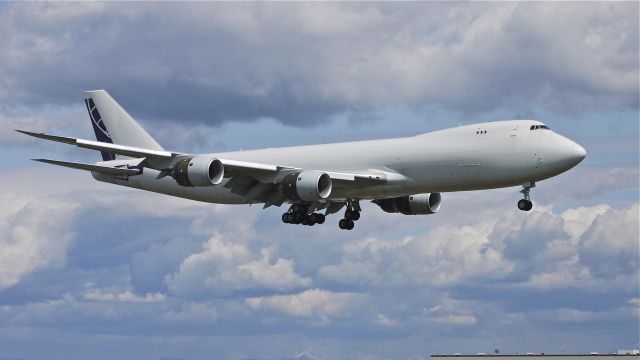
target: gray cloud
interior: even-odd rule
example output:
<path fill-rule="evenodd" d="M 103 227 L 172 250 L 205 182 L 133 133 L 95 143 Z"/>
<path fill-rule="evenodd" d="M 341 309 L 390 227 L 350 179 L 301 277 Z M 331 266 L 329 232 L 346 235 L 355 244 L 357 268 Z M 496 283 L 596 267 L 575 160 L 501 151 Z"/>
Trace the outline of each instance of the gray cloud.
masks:
<path fill-rule="evenodd" d="M 343 112 L 377 111 L 386 106 L 401 105 L 417 109 L 429 105 L 469 113 L 506 109 L 521 112 L 541 108 L 563 113 L 601 109 L 638 108 L 638 9 L 636 3 L 542 4 L 301 4 L 193 4 L 184 7 L 173 4 L 15 4 L 2 10 L 3 53 L 0 104 L 76 104 L 79 91 L 92 88 L 107 88 L 134 114 L 144 118 L 176 119 L 217 124 L 230 120 L 250 120 L 268 116 L 293 125 L 312 125 Z"/>

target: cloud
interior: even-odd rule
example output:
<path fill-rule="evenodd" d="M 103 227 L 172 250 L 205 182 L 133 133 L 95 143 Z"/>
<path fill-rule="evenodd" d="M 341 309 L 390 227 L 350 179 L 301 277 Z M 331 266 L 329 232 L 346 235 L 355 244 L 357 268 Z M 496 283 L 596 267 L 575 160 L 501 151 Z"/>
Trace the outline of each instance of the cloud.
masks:
<path fill-rule="evenodd" d="M 218 319 L 218 314 L 215 305 L 208 303 L 194 303 L 186 302 L 180 304 L 180 308 L 176 310 L 170 310 L 162 315 L 163 320 L 170 322 L 185 323 L 195 323 L 210 322 L 215 323 Z"/>
<path fill-rule="evenodd" d="M 65 266 L 67 255 L 66 250 L 75 237 L 71 227 L 78 208 L 76 203 L 63 199 L 28 199 L 7 194 L 1 194 L 0 201 L 3 205 L 0 214 L 0 275 L 0 290 L 13 286 L 20 281 L 22 277 L 34 271 Z"/>
<path fill-rule="evenodd" d="M 472 326 L 476 324 L 477 320 L 475 316 L 471 315 L 451 315 L 447 316 L 434 318 L 436 322 L 448 325 L 461 326 Z"/>
<path fill-rule="evenodd" d="M 7 333 L 15 333 L 15 329 L 51 326 L 73 334 L 81 333 L 99 343 L 106 334 L 127 334 L 149 344 L 158 333 L 178 346 L 187 346 L 189 336 L 226 336 L 226 355 L 244 347 L 228 344 L 241 340 L 259 346 L 244 336 L 268 336 L 296 331 L 312 345 L 322 341 L 343 341 L 333 357 L 341 357 L 355 340 L 367 342 L 377 339 L 398 346 L 414 337 L 464 336 L 471 340 L 528 324 L 537 329 L 614 321 L 623 328 L 635 318 L 637 268 L 613 267 L 611 273 L 592 272 L 590 266 L 603 258 L 583 258 L 583 252 L 597 252 L 591 239 L 611 245 L 611 261 L 618 261 L 622 251 L 633 251 L 628 237 L 609 240 L 607 226 L 633 233 L 637 226 L 633 216 L 638 204 L 623 208 L 604 205 L 571 208 L 558 212 L 549 207 L 538 206 L 531 214 L 501 209 L 472 218 L 461 215 L 439 221 L 420 229 L 426 218 L 389 216 L 369 206 L 357 232 L 344 233 L 334 227 L 294 228 L 273 227 L 270 221 L 278 218 L 279 212 L 263 212 L 256 208 L 208 205 L 137 192 L 88 189 L 77 195 L 39 196 L 43 204 L 57 203 L 62 199 L 76 207 L 68 215 L 63 233 L 75 235 L 65 250 L 65 262 L 43 267 L 44 272 L 28 268 L 15 284 L 2 290 L 4 304 L 0 306 L 0 323 Z M 14 219 L 32 199 L 27 197 L 11 200 L 0 211 L 2 219 Z M 406 236 L 379 229 L 393 225 L 408 229 L 414 235 Z M 452 197 L 447 211 L 468 207 L 468 202 Z M 289 344 L 280 348 L 299 352 L 306 347 Z M 584 300 L 578 303 L 565 299 L 567 291 Z M 113 239 L 102 238 L 99 233 L 117 233 Z M 55 208 L 41 207 L 57 215 Z M 117 232 L 118 225 L 129 230 Z"/>
<path fill-rule="evenodd" d="M 138 295 L 131 292 L 132 291 L 127 291 L 119 293 L 115 293 L 105 292 L 99 289 L 88 292 L 84 297 L 87 300 L 93 301 L 112 302 L 140 302 L 144 303 L 151 302 L 160 302 L 166 299 L 165 295 L 158 293 L 148 293 L 143 296 Z"/>
<path fill-rule="evenodd" d="M 631 274 L 638 271 L 640 264 L 639 222 L 640 207 L 636 203 L 628 209 L 608 211 L 595 218 L 593 224 L 585 233 L 580 242 L 580 258 L 588 268 L 590 272 L 596 276 L 607 278 L 626 273 Z"/>
<path fill-rule="evenodd" d="M 421 285 L 454 289 L 473 283 L 504 289 L 510 287 L 524 291 L 549 291 L 562 288 L 573 288 L 588 292 L 615 291 L 624 293 L 639 290 L 632 282 L 638 278 L 638 203 L 619 211 L 602 205 L 570 209 L 558 215 L 549 209 L 535 210 L 526 216 L 510 211 L 496 220 L 461 226 L 443 225 L 417 236 L 391 242 L 372 238 L 349 244 L 343 248 L 343 255 L 337 263 L 320 267 L 317 277 L 326 284 L 346 288 L 390 288 Z"/>
<path fill-rule="evenodd" d="M 248 246 L 238 243 L 238 237 L 232 237 L 233 241 L 226 240 L 221 234 L 215 234 L 203 246 L 203 251 L 190 255 L 184 260 L 175 274 L 167 276 L 165 281 L 171 293 L 177 296 L 195 297 L 220 296 L 229 296 L 237 292 L 258 291 L 285 292 L 305 287 L 311 285 L 311 279 L 302 277 L 295 272 L 293 260 L 276 257 L 274 261 L 274 249 L 265 248 L 261 249 L 258 259 Z"/>
<path fill-rule="evenodd" d="M 280 314 L 296 318 L 309 318 L 318 320 L 324 323 L 329 322 L 331 318 L 340 317 L 347 315 L 349 310 L 358 306 L 358 302 L 362 300 L 363 295 L 352 293 L 337 293 L 320 289 L 310 289 L 298 294 L 247 298 L 246 303 L 255 311 Z"/>
<path fill-rule="evenodd" d="M 79 91 L 92 88 L 105 88 L 111 91 L 135 117 L 218 124 L 228 121 L 273 118 L 291 125 L 315 125 L 337 114 L 371 112 L 398 105 L 416 108 L 434 106 L 469 114 L 504 109 L 526 111 L 540 107 L 557 112 L 581 113 L 592 109 L 638 109 L 637 68 L 638 37 L 637 4 L 511 4 L 295 4 L 193 4 L 189 6 L 134 4 L 9 4 L 2 13 L 1 31 L 10 39 L 0 47 L 5 56 L 2 61 L 3 80 L 0 84 L 0 104 L 76 104 Z"/>

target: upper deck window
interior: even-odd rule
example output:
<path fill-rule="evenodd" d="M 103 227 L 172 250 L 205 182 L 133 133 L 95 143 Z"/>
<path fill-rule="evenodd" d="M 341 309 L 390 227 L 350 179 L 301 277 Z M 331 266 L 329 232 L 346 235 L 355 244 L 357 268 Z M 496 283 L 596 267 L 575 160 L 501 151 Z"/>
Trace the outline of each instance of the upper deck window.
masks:
<path fill-rule="evenodd" d="M 530 128 L 530 130 L 545 129 L 550 130 L 550 128 L 548 126 L 544 125 L 532 125 Z"/>

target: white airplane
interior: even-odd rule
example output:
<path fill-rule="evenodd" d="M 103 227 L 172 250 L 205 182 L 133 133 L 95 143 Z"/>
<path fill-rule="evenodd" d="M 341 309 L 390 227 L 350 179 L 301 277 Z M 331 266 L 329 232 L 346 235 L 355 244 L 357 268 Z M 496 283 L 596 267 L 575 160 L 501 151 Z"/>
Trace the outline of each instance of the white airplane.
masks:
<path fill-rule="evenodd" d="M 166 151 L 104 90 L 83 92 L 97 141 L 93 141 L 18 130 L 22 133 L 44 139 L 74 145 L 78 147 L 101 151 L 103 162 L 88 164 L 46 159 L 33 159 L 41 162 L 90 171 L 96 180 L 204 202 L 228 204 L 246 204 L 263 203 L 265 208 L 273 205 L 292 204 L 282 218 L 284 223 L 311 225 L 324 223 L 326 215 L 336 213 L 346 207 L 343 218 L 338 222 L 341 229 L 351 230 L 360 216 L 360 200 L 370 200 L 387 212 L 409 215 L 434 214 L 440 209 L 442 192 L 464 191 L 521 186 L 523 197 L 517 204 L 520 210 L 531 211 L 530 189 L 539 181 L 558 175 L 577 165 L 586 155 L 585 149 L 576 143 L 554 132 L 541 122 L 533 120 L 498 121 L 463 126 L 402 138 L 205 154 L 194 154 Z"/>

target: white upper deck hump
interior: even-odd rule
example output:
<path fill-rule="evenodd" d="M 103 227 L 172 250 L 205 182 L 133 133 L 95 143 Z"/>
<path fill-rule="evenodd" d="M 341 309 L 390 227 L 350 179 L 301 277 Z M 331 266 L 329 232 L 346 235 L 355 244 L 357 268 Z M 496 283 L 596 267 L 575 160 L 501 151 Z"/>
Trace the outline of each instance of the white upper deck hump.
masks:
<path fill-rule="evenodd" d="M 502 131 L 523 130 L 529 130 L 531 126 L 540 125 L 544 125 L 543 123 L 537 120 L 503 120 L 499 121 L 494 121 L 481 123 L 477 123 L 439 130 L 418 135 L 416 137 L 426 137 L 437 136 L 445 134 L 453 136 L 464 136 L 473 134 L 477 131 L 493 131 L 498 130 Z"/>

